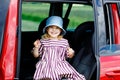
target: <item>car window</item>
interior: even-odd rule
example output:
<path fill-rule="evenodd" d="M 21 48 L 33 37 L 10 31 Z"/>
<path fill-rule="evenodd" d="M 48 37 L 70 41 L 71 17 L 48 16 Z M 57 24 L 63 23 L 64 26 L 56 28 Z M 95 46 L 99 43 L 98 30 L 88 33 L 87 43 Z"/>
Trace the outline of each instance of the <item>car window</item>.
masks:
<path fill-rule="evenodd" d="M 114 44 L 110 45 L 106 45 L 100 48 L 100 55 L 116 55 L 120 54 L 120 45 L 118 44 Z"/>
<path fill-rule="evenodd" d="M 22 7 L 22 31 L 37 31 L 38 29 L 39 23 L 44 19 L 48 17 L 49 13 L 50 4 L 48 3 L 43 3 L 27 2 L 23 2 Z M 73 3 L 72 8 L 68 16 L 69 20 L 69 23 L 67 29 L 69 30 L 73 30 L 80 24 L 86 21 L 93 21 L 94 17 L 93 16 L 93 10 L 92 6 L 85 5 L 79 4 L 74 4 Z M 63 6 L 63 19 L 66 13 L 68 8 L 68 4 L 66 2 Z"/>
<path fill-rule="evenodd" d="M 49 10 L 50 4 L 48 3 L 43 3 L 29 2 L 23 2 L 22 5 L 22 31 L 37 31 L 38 29 L 38 27 L 40 23 L 43 19 L 47 18 L 49 14 Z"/>
<path fill-rule="evenodd" d="M 110 3 L 112 4 L 109 3 L 108 5 L 108 3 L 104 5 L 104 11 L 105 17 L 105 21 L 106 25 L 105 23 L 106 29 L 106 45 L 100 47 L 100 54 L 105 55 L 105 54 L 110 55 L 111 53 L 111 55 L 115 54 L 119 54 L 120 48 L 119 47 L 120 45 L 119 36 L 120 38 L 119 33 L 120 32 L 119 29 L 120 24 L 119 21 L 120 19 L 119 14 L 119 5 L 114 3 L 115 4 Z"/>
<path fill-rule="evenodd" d="M 76 28 L 78 25 L 87 21 L 94 21 L 93 9 L 92 6 L 88 5 L 78 4 L 73 4 L 72 7 L 71 11 L 68 18 L 70 19 L 70 20 L 69 24 L 67 28 L 68 30 L 72 30 L 76 29 Z M 66 10 L 68 6 L 67 4 L 64 4 L 64 8 L 63 15 L 65 15 Z"/>

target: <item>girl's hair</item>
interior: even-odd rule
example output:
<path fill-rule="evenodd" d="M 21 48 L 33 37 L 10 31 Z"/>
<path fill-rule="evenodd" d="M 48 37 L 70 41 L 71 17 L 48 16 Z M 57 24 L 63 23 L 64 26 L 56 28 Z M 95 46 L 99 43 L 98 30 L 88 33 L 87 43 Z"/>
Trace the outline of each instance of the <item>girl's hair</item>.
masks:
<path fill-rule="evenodd" d="M 42 35 L 42 39 L 50 39 L 50 35 L 46 33 Z M 60 35 L 59 34 L 58 39 L 62 39 L 63 37 L 64 36 Z"/>

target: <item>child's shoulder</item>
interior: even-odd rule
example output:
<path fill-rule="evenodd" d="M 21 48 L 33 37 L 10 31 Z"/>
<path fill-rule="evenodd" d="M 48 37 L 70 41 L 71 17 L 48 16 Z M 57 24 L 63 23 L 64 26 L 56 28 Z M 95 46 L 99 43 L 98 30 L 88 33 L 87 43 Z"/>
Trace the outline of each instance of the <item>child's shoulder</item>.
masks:
<path fill-rule="evenodd" d="M 41 42 L 48 41 L 48 39 L 40 39 Z"/>
<path fill-rule="evenodd" d="M 55 41 L 56 43 L 56 40 L 44 39 L 40 39 L 40 42 L 44 42 Z M 68 40 L 64 38 L 60 39 L 59 38 L 58 42 L 68 42 Z"/>
<path fill-rule="evenodd" d="M 60 40 L 66 40 L 67 42 L 67 39 L 63 38 Z"/>
<path fill-rule="evenodd" d="M 67 42 L 68 42 L 68 40 L 64 38 L 60 39 Z"/>

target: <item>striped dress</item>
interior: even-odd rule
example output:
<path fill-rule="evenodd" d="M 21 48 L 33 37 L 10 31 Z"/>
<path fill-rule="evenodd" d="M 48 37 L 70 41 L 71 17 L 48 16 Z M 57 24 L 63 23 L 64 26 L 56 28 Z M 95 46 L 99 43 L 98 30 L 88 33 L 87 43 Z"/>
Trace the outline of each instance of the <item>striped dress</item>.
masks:
<path fill-rule="evenodd" d="M 42 56 L 40 60 L 37 62 L 36 66 L 36 70 L 34 74 L 34 80 L 62 80 L 63 76 L 65 78 L 67 78 L 63 80 L 85 80 L 84 76 L 80 74 L 66 61 L 67 53 L 67 47 L 69 47 L 68 41 L 65 39 L 58 40 L 46 39 L 41 39 L 40 42 L 41 42 L 41 46 L 39 50 L 39 54 Z"/>

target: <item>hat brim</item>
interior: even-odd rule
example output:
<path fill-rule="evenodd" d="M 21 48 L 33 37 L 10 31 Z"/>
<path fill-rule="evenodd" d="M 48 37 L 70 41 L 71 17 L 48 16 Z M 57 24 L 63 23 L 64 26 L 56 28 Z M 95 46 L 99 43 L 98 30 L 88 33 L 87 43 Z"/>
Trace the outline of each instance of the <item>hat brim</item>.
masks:
<path fill-rule="evenodd" d="M 60 28 L 62 30 L 61 35 L 65 35 L 66 33 L 66 31 L 62 28 L 56 25 L 54 25 Z M 51 26 L 54 26 L 52 25 L 48 25 L 43 28 L 43 33 L 46 33 L 46 29 Z"/>

